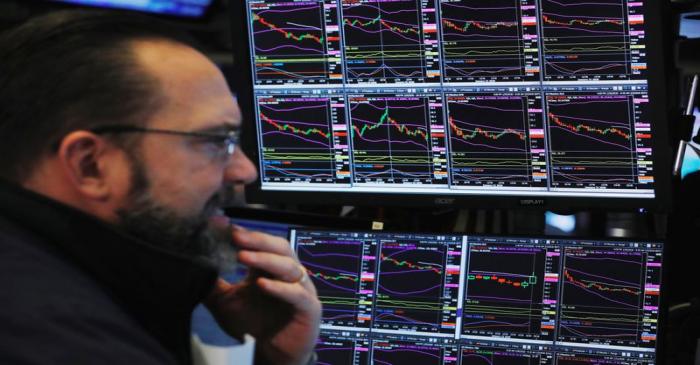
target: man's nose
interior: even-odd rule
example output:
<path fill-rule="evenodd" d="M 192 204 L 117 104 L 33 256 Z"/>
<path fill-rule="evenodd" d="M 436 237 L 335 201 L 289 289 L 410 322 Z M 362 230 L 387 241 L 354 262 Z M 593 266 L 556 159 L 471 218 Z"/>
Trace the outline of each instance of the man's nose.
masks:
<path fill-rule="evenodd" d="M 257 170 L 254 164 L 241 149 L 237 149 L 230 158 L 231 160 L 227 165 L 225 170 L 224 177 L 225 183 L 244 184 L 249 184 L 255 181 L 258 175 Z"/>

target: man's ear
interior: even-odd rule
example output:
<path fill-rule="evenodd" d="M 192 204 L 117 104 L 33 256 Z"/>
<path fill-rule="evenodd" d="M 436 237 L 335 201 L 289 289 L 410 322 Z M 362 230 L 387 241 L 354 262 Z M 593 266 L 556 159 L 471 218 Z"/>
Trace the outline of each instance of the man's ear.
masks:
<path fill-rule="evenodd" d="M 104 200 L 108 198 L 110 193 L 110 185 L 108 180 L 109 172 L 106 171 L 107 165 L 107 151 L 108 145 L 104 140 L 95 134 L 87 131 L 76 131 L 70 133 L 64 137 L 60 144 L 58 152 L 58 159 L 66 177 L 72 184 L 75 190 L 88 198 L 98 200 Z"/>

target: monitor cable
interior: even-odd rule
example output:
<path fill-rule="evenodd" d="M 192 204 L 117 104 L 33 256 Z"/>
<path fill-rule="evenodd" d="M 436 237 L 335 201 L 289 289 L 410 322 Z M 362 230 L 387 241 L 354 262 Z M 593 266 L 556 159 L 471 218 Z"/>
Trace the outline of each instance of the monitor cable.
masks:
<path fill-rule="evenodd" d="M 700 80 L 700 59 L 696 56 L 696 51 L 700 45 L 700 39 L 682 39 L 676 43 L 676 66 L 686 74 L 693 75 L 692 83 L 690 89 L 685 109 L 683 114 L 680 118 L 676 136 L 679 140 L 678 147 L 673 167 L 673 176 L 680 176 L 686 150 L 688 146 L 700 156 L 700 148 L 691 143 L 700 144 L 700 132 L 692 138 L 695 119 L 693 112 L 695 104 L 695 98 Z"/>

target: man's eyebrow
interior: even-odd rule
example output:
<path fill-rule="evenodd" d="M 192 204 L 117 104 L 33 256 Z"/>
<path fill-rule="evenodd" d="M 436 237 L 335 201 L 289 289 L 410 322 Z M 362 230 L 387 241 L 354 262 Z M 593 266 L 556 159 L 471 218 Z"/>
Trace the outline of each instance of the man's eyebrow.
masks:
<path fill-rule="evenodd" d="M 219 123 L 214 125 L 196 130 L 196 132 L 203 133 L 213 133 L 211 134 L 226 133 L 232 131 L 238 131 L 242 128 L 239 124 L 235 124 L 232 122 L 225 122 Z"/>

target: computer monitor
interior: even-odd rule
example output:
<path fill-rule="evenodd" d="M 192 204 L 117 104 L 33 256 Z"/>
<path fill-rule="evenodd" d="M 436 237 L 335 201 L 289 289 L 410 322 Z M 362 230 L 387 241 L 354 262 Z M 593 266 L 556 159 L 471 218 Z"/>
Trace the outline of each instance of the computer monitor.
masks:
<path fill-rule="evenodd" d="M 561 1 L 547 0 L 246 0 L 232 10 L 236 47 L 238 96 L 245 118 L 255 133 L 249 133 L 245 146 L 260 168 L 260 181 L 247 192 L 251 201 L 333 202 L 359 204 L 482 204 L 495 202 L 552 207 L 577 205 L 619 207 L 664 207 L 670 176 L 665 112 L 660 1 L 648 0 Z"/>
<path fill-rule="evenodd" d="M 389 233 L 365 231 L 327 231 L 299 229 L 290 231 L 290 239 L 298 256 L 314 283 L 323 304 L 322 329 L 316 348 L 321 363 L 344 364 L 426 364 L 447 365 L 521 363 L 546 365 L 602 363 L 609 364 L 655 364 L 663 361 L 659 359 L 660 300 L 664 242 L 604 240 L 579 240 L 564 238 L 447 235 L 443 234 Z"/>
<path fill-rule="evenodd" d="M 175 16 L 197 18 L 204 15 L 214 0 L 50 0 L 55 2 L 59 2 L 90 6 L 141 11 L 166 15 Z"/>

